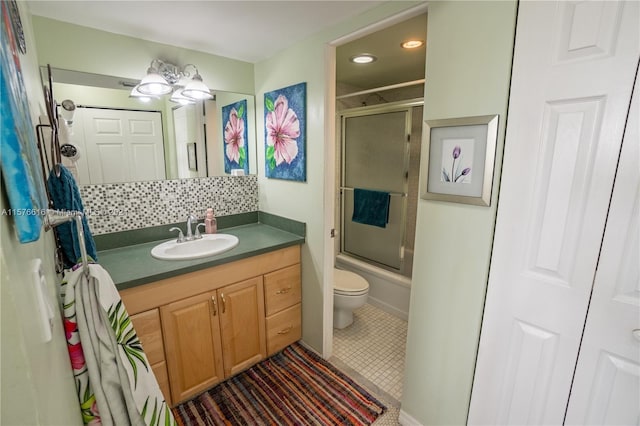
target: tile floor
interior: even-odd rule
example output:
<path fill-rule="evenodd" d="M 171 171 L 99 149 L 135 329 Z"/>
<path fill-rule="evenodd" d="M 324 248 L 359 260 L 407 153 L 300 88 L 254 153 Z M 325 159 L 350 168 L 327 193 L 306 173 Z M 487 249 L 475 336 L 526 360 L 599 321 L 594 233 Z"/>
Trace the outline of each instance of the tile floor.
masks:
<path fill-rule="evenodd" d="M 343 370 L 381 399 L 390 410 L 373 424 L 377 426 L 397 425 L 400 403 L 402 396 L 402 380 L 404 371 L 405 349 L 407 330 L 407 322 L 371 305 L 367 304 L 354 312 L 354 324 L 342 330 L 334 330 L 333 355 L 330 361 Z"/>

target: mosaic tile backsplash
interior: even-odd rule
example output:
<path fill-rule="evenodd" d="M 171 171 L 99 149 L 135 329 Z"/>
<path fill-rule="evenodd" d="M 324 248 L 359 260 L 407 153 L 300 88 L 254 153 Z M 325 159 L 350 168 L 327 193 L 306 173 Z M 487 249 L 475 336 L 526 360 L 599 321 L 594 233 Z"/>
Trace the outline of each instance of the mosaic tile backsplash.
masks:
<path fill-rule="evenodd" d="M 200 178 L 80 186 L 80 191 L 91 232 L 96 235 L 174 223 L 185 221 L 188 215 L 193 214 L 202 220 L 207 208 L 213 208 L 216 216 L 224 216 L 255 211 L 259 210 L 258 201 L 257 175 L 247 176 L 220 176 L 205 178 Z"/>

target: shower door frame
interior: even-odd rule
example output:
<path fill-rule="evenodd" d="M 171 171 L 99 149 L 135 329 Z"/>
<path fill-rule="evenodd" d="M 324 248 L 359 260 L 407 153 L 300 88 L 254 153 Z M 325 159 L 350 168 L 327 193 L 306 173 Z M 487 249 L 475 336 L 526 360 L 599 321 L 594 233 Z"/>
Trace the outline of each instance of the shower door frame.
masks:
<path fill-rule="evenodd" d="M 408 179 L 410 155 L 410 139 L 413 119 L 412 114 L 413 107 L 424 106 L 423 98 L 414 99 L 382 104 L 353 108 L 343 110 L 338 112 L 340 127 L 340 172 L 339 199 L 340 243 L 339 252 L 352 257 L 359 259 L 372 265 L 399 274 L 403 266 L 406 242 L 408 190 Z M 346 128 L 345 123 L 346 119 L 402 111 L 406 111 L 405 124 L 405 144 L 403 165 L 405 174 L 402 194 L 391 193 L 391 196 L 399 196 L 403 197 L 401 212 L 401 243 L 399 248 L 400 262 L 400 267 L 396 268 L 350 252 L 345 251 L 345 190 L 353 190 L 345 185 L 345 156 Z"/>

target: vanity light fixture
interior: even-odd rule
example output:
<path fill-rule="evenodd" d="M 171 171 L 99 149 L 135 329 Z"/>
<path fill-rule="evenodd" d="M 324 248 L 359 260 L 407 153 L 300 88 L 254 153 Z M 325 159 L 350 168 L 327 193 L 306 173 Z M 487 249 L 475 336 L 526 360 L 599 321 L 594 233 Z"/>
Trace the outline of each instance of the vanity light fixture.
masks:
<path fill-rule="evenodd" d="M 371 54 L 370 54 L 364 53 L 366 54 L 360 54 L 352 56 L 349 60 L 354 63 L 361 64 L 366 64 L 371 63 L 377 60 L 377 57 Z"/>
<path fill-rule="evenodd" d="M 131 97 L 138 97 L 145 96 L 156 97 L 168 94 L 172 94 L 171 101 L 183 103 L 187 102 L 192 103 L 197 100 L 206 99 L 212 99 L 213 97 L 208 87 L 204 84 L 196 66 L 192 64 L 188 64 L 182 67 L 157 59 L 154 59 L 148 68 L 147 73 L 137 86 L 134 87 L 131 93 Z M 188 71 L 189 67 L 193 69 L 193 72 Z"/>
<path fill-rule="evenodd" d="M 422 40 L 412 39 L 402 42 L 401 47 L 405 49 L 413 49 L 418 48 L 424 45 L 426 43 Z"/>

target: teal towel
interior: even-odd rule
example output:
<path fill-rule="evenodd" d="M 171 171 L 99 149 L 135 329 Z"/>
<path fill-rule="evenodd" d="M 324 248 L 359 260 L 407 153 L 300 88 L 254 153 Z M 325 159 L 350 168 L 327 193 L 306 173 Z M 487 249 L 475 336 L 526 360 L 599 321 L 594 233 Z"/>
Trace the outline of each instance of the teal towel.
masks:
<path fill-rule="evenodd" d="M 64 166 L 60 165 L 60 177 L 56 176 L 55 171 L 52 170 L 47 181 L 47 185 L 50 193 L 54 208 L 58 210 L 67 211 L 77 211 L 84 212 L 81 196 L 73 175 Z M 63 260 L 66 268 L 71 268 L 82 258 L 77 233 L 76 224 L 72 222 L 67 222 L 57 226 L 56 231 L 63 253 Z M 96 247 L 85 216 L 82 219 L 85 243 L 87 254 L 95 261 L 97 261 Z"/>
<path fill-rule="evenodd" d="M 385 228 L 388 222 L 390 198 L 390 194 L 386 192 L 369 190 L 354 188 L 354 204 L 352 220 L 354 222 Z"/>

